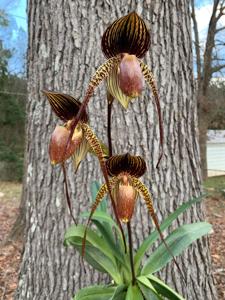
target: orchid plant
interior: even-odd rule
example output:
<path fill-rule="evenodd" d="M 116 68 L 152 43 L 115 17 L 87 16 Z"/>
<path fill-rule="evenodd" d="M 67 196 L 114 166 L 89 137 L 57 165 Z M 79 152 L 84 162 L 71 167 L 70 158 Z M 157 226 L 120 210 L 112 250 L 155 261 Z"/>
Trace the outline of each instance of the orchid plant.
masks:
<path fill-rule="evenodd" d="M 152 274 L 164 267 L 169 261 L 173 259 L 184 281 L 186 280 L 180 269 L 175 257 L 179 254 L 191 243 L 204 234 L 208 233 L 211 227 L 208 223 L 201 222 L 193 224 L 183 225 L 164 238 L 163 231 L 184 211 L 200 199 L 194 199 L 184 204 L 168 217 L 160 226 L 153 205 L 153 197 L 146 186 L 139 179 L 146 171 L 146 162 L 142 157 L 129 154 L 113 154 L 113 147 L 111 139 L 111 114 L 113 100 L 117 99 L 124 109 L 128 108 L 130 100 L 137 97 L 142 93 L 145 81 L 149 84 L 154 97 L 159 119 L 159 129 L 161 152 L 156 166 L 158 167 L 163 154 L 163 129 L 159 97 L 154 78 L 149 68 L 141 60 L 149 49 L 150 43 L 150 34 L 145 23 L 136 13 L 132 13 L 120 18 L 107 28 L 102 37 L 102 50 L 107 59 L 105 63 L 99 67 L 91 79 L 88 86 L 82 103 L 70 95 L 52 91 L 43 91 L 55 113 L 64 124 L 57 125 L 51 136 L 49 148 L 49 153 L 52 164 L 61 164 L 64 173 L 65 193 L 70 212 L 75 224 L 67 230 L 64 242 L 66 246 L 73 245 L 94 269 L 109 274 L 113 281 L 105 286 L 95 286 L 82 289 L 76 295 L 74 299 L 79 300 L 111 299 L 116 300 L 185 299 Z M 88 217 L 86 225 L 79 225 L 73 216 L 67 181 L 65 161 L 72 158 L 75 173 L 88 152 L 97 156 L 105 181 L 101 187 L 96 181 L 92 187 L 93 202 L 90 213 L 84 213 L 82 217 Z M 98 138 L 89 125 L 86 109 L 94 90 L 104 79 L 107 84 L 108 126 L 108 149 Z M 133 248 L 131 222 L 135 209 L 135 205 L 139 195 L 143 198 L 156 228 L 142 243 L 138 250 Z M 163 242 L 143 264 L 143 257 L 159 236 Z M 116 222 L 107 214 L 105 194 L 109 195 L 116 220 Z M 91 222 L 95 225 L 95 229 L 88 228 Z"/>

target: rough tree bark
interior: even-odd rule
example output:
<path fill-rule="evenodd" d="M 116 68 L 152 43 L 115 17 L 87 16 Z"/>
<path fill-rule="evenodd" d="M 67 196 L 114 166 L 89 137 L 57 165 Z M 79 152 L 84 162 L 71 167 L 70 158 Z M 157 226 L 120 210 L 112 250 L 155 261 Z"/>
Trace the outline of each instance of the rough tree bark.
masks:
<path fill-rule="evenodd" d="M 44 89 L 57 90 L 82 98 L 89 79 L 96 69 L 104 60 L 100 47 L 101 36 L 108 25 L 117 18 L 133 10 L 140 14 L 151 28 L 151 46 L 145 60 L 153 71 L 159 87 L 165 130 L 165 154 L 158 170 L 155 168 L 158 157 L 159 142 L 158 122 L 151 94 L 146 88 L 142 97 L 134 101 L 126 112 L 116 101 L 113 106 L 112 134 L 115 153 L 129 152 L 141 155 L 147 160 L 148 172 L 144 179 L 147 185 L 151 185 L 155 200 L 155 207 L 161 220 L 178 206 L 192 197 L 201 194 L 201 183 L 199 153 L 196 132 L 197 123 L 196 114 L 196 105 L 193 95 L 194 87 L 192 70 L 191 33 L 189 4 L 186 0 L 162 1 L 133 1 L 129 0 L 115 1 L 92 0 L 74 1 L 37 1 L 31 0 L 28 7 L 29 23 L 28 78 L 29 103 L 28 108 L 28 127 L 27 164 L 25 193 L 27 205 L 26 220 L 27 224 L 25 249 L 21 266 L 19 282 L 16 299 L 70 299 L 79 288 L 104 279 L 104 276 L 87 268 L 85 273 L 83 265 L 73 249 L 64 249 L 63 244 L 64 232 L 71 222 L 63 193 L 63 177 L 59 167 L 51 167 L 48 156 L 48 144 L 50 135 L 57 121 L 51 111 L 47 101 L 40 91 Z M 208 240 L 204 238 L 196 243 L 178 260 L 188 279 L 188 288 L 185 287 L 173 263 L 161 274 L 162 278 L 173 285 L 189 299 L 209 300 L 216 299 L 212 276 Z M 73 200 L 74 212 L 77 216 L 89 206 L 90 184 L 93 180 L 103 181 L 96 158 L 90 157 L 80 166 L 78 173 L 75 178 L 70 165 L 69 186 Z M 98 136 L 106 142 L 106 93 L 103 84 L 97 90 L 89 106 L 90 122 Z M 153 227 L 144 204 L 139 202 L 136 211 L 136 216 L 133 222 L 135 239 L 138 245 Z M 199 221 L 204 218 L 203 207 L 198 205 L 180 217 L 178 223 Z"/>

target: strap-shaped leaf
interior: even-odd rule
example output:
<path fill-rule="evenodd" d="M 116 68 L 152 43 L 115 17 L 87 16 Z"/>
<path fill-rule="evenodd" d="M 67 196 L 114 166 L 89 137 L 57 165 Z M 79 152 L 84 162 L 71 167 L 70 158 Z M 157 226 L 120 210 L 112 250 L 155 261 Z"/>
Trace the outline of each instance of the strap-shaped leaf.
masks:
<path fill-rule="evenodd" d="M 105 241 L 98 236 L 97 233 L 90 229 L 87 229 L 87 242 L 88 242 L 92 245 L 100 250 L 107 256 L 116 264 L 115 259 L 111 250 L 105 242 Z M 64 244 L 67 246 L 69 245 L 73 245 L 74 240 L 76 240 L 76 244 L 78 240 L 77 238 L 81 238 L 82 241 L 84 234 L 84 232 L 86 228 L 84 225 L 78 225 L 76 226 L 74 225 L 67 229 L 64 240 Z"/>
<path fill-rule="evenodd" d="M 134 285 L 130 284 L 128 288 L 125 300 L 144 300 L 144 299 L 140 290 L 138 286 L 136 285 Z"/>
<path fill-rule="evenodd" d="M 185 283 L 185 280 L 181 270 L 172 252 L 167 244 L 165 240 L 162 232 L 159 225 L 158 219 L 153 207 L 153 202 L 152 198 L 153 198 L 151 194 L 143 183 L 136 178 L 134 177 L 132 177 L 133 186 L 134 186 L 143 198 L 145 202 L 149 212 L 159 234 L 162 241 L 167 251 L 173 259 L 175 264 L 181 275 Z"/>
<path fill-rule="evenodd" d="M 101 266 L 112 277 L 114 281 L 118 284 L 122 282 L 121 275 L 118 268 L 113 252 L 106 242 L 101 238 L 92 230 L 88 229 L 86 237 L 87 241 L 87 245 L 89 245 L 92 247 L 87 248 L 87 256 L 89 257 Z M 69 245 L 73 246 L 80 252 L 82 248 L 83 243 L 83 239 L 85 228 L 82 224 L 77 226 L 71 226 L 67 231 L 65 235 L 64 243 L 67 247 Z"/>
<path fill-rule="evenodd" d="M 147 278 L 142 276 L 142 280 L 140 280 L 140 276 L 138 279 L 137 277 L 138 283 L 138 285 L 141 291 L 145 298 L 145 299 L 158 300 L 164 300 L 157 292 L 154 287 L 148 280 Z"/>
<path fill-rule="evenodd" d="M 185 300 L 184 298 L 171 288 L 159 279 L 153 275 L 147 275 L 147 277 L 150 281 L 154 287 L 158 292 L 160 294 L 170 300 Z"/>
<path fill-rule="evenodd" d="M 95 211 L 95 212 L 90 219 L 95 220 L 109 224 L 111 227 L 115 228 L 116 231 L 121 240 L 122 240 L 122 237 L 121 232 L 115 221 L 112 219 L 110 215 L 102 211 Z M 89 217 L 90 213 L 89 212 L 85 212 L 81 214 L 81 217 Z"/>
<path fill-rule="evenodd" d="M 97 194 L 95 202 L 92 204 L 91 211 L 89 215 L 86 227 L 84 234 L 83 241 L 83 255 L 85 250 L 85 246 L 87 230 L 92 217 L 97 207 L 104 197 L 107 192 L 108 192 L 107 185 L 105 184 L 103 184 Z M 117 179 L 116 177 L 112 177 L 114 178 L 110 179 L 109 184 L 110 187 L 114 185 L 116 183 Z"/>
<path fill-rule="evenodd" d="M 174 231 L 166 238 L 166 242 L 169 247 L 172 253 L 174 257 L 182 253 L 182 251 L 186 249 L 190 244 L 210 231 L 212 227 L 209 223 L 205 222 L 197 222 L 199 223 L 187 224 L 182 226 L 178 228 Z M 171 261 L 172 257 L 167 251 L 164 244 L 161 244 L 150 256 L 145 263 L 141 272 L 142 275 L 146 275 L 151 274 L 160 270 L 164 267 Z"/>
<path fill-rule="evenodd" d="M 140 265 L 141 261 L 143 258 L 146 252 L 150 247 L 157 239 L 159 236 L 158 230 L 154 230 L 143 242 L 137 251 L 135 256 L 134 259 L 136 273 Z M 200 202 L 204 196 L 200 196 L 202 197 L 194 198 L 178 207 L 175 212 L 171 213 L 162 223 L 160 227 L 160 228 L 162 232 L 168 228 L 172 223 L 175 219 L 177 219 L 179 215 L 189 208 L 195 203 Z"/>
<path fill-rule="evenodd" d="M 116 289 L 113 295 L 112 296 L 109 300 L 124 300 L 126 296 L 127 287 L 124 285 L 119 285 Z"/>
<path fill-rule="evenodd" d="M 104 286 L 92 286 L 82 289 L 75 295 L 74 300 L 107 300 L 111 299 L 112 295 L 113 295 L 116 289 L 116 287 L 108 286 L 110 287 Z"/>

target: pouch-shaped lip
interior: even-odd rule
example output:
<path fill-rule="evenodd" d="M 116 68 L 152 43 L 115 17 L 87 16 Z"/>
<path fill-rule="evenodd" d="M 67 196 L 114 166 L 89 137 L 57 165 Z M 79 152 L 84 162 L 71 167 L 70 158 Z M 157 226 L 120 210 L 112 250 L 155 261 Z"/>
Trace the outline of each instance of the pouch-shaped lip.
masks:
<path fill-rule="evenodd" d="M 106 30 L 103 35 L 102 40 L 102 50 L 107 58 L 113 57 L 119 54 L 123 53 L 134 54 L 139 58 L 143 57 L 148 50 L 150 45 L 150 34 L 145 23 L 142 18 L 137 15 L 135 11 L 131 13 L 118 19 L 111 24 Z"/>
<path fill-rule="evenodd" d="M 52 109 L 59 118 L 65 122 L 69 120 L 70 120 L 76 116 L 80 108 L 81 104 L 82 103 L 78 100 L 69 95 L 63 93 L 51 91 L 43 90 L 43 92 L 47 97 Z M 86 123 L 88 121 L 88 117 L 86 112 L 84 112 L 80 120 Z"/>
<path fill-rule="evenodd" d="M 106 161 L 106 165 L 109 173 L 112 176 L 116 176 L 123 172 L 127 173 L 130 175 L 137 177 L 141 177 L 146 171 L 146 164 L 144 160 L 141 156 L 133 156 L 128 153 L 127 154 L 121 155 L 115 155 L 111 157 Z"/>

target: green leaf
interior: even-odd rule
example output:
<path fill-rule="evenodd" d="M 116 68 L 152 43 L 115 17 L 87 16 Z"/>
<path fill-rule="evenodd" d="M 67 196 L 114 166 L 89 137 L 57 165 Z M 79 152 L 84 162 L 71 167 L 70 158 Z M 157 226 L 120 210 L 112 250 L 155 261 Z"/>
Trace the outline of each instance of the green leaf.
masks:
<path fill-rule="evenodd" d="M 104 213 L 107 218 L 108 221 L 110 220 L 110 222 L 108 222 L 102 220 L 96 220 L 95 224 L 98 228 L 102 235 L 104 233 L 104 237 L 110 242 L 111 245 L 113 239 L 114 240 L 115 240 L 112 228 L 113 221 L 111 217 L 107 214 L 107 210 L 106 197 L 104 197 L 99 206 L 98 206 L 96 211 L 98 211 Z M 92 181 L 91 190 L 92 198 L 93 202 L 95 201 L 97 194 L 101 186 L 100 186 L 99 182 L 95 181 L 93 183 Z M 101 228 L 103 228 L 104 226 L 104 232 L 102 232 L 101 233 Z M 84 213 L 84 216 L 89 216 L 89 214 L 85 215 Z M 92 219 L 93 220 L 94 220 L 93 216 Z M 102 225 L 101 227 L 100 225 L 101 223 Z"/>
<path fill-rule="evenodd" d="M 92 219 L 92 220 L 96 220 L 102 222 L 104 222 L 110 225 L 110 227 L 114 227 L 115 228 L 117 233 L 121 240 L 122 242 L 122 237 L 121 232 L 115 221 L 112 219 L 110 215 L 105 212 L 101 211 L 97 211 L 93 214 Z M 87 212 L 85 212 L 81 214 L 81 217 L 85 217 L 83 218 L 89 217 L 89 213 Z"/>
<path fill-rule="evenodd" d="M 139 248 L 134 258 L 135 269 L 136 273 L 137 271 L 140 266 L 141 261 L 144 256 L 146 252 L 152 244 L 156 241 L 159 236 L 159 234 L 157 230 L 154 231 L 154 232 L 150 234 L 148 238 L 146 238 Z M 176 218 L 193 204 L 201 201 L 203 197 L 202 195 L 201 197 L 195 198 L 191 200 L 186 203 L 182 204 L 176 211 L 170 214 L 162 223 L 160 227 L 160 228 L 162 232 L 167 229 Z"/>
<path fill-rule="evenodd" d="M 100 211 L 96 211 L 92 217 L 92 221 L 96 226 L 99 232 L 103 238 L 106 243 L 107 243 L 113 254 L 124 267 L 130 272 L 129 261 L 127 261 L 124 257 L 124 245 L 120 229 L 119 228 L 112 218 L 107 213 Z M 116 228 L 116 233 L 119 238 L 117 239 L 117 243 L 115 242 L 116 240 L 113 234 L 112 227 Z M 85 217 L 89 216 L 90 215 L 86 212 L 80 216 Z"/>
<path fill-rule="evenodd" d="M 144 300 L 144 299 L 140 290 L 138 286 L 136 285 L 134 285 L 130 284 L 128 288 L 128 289 L 125 300 Z"/>
<path fill-rule="evenodd" d="M 170 300 L 185 300 L 184 298 L 171 288 L 159 279 L 153 275 L 147 275 L 148 278 L 152 284 L 158 292 L 160 294 Z"/>
<path fill-rule="evenodd" d="M 146 276 L 141 276 L 137 277 L 138 282 L 139 282 L 144 285 L 148 288 L 151 289 L 156 293 L 157 293 L 154 287 L 150 282 Z"/>
<path fill-rule="evenodd" d="M 151 288 L 147 286 L 145 285 L 147 284 L 143 284 L 140 282 L 138 282 L 138 285 L 141 290 L 143 295 L 144 295 L 145 299 L 158 300 L 163 300 L 163 298 L 157 293 L 152 285 L 150 286 L 153 288 Z"/>
<path fill-rule="evenodd" d="M 117 284 L 122 283 L 121 276 L 113 253 L 111 249 L 104 240 L 97 235 L 93 230 L 89 229 L 88 228 L 87 233 L 86 240 L 85 259 L 95 267 L 100 265 L 106 272 L 108 272 L 113 279 Z M 71 245 L 75 247 L 81 253 L 82 244 L 85 228 L 82 224 L 77 226 L 73 225 L 66 231 L 64 243 L 66 246 Z"/>
<path fill-rule="evenodd" d="M 99 182 L 97 181 L 93 181 L 91 185 L 91 189 L 92 201 L 94 202 L 96 198 L 98 192 L 101 186 Z M 101 202 L 97 209 L 98 210 L 105 212 L 106 212 L 107 209 L 106 198 L 105 196 L 104 198 Z"/>
<path fill-rule="evenodd" d="M 180 227 L 174 231 L 166 238 L 166 242 L 170 248 L 171 252 L 174 256 L 178 255 L 185 249 L 194 241 L 202 236 L 206 234 L 210 231 L 212 226 L 208 223 L 204 222 L 197 222 L 199 223 L 187 224 Z M 164 244 L 161 244 L 150 256 L 145 263 L 141 272 L 142 275 L 147 275 L 153 273 L 162 269 L 168 262 L 172 260 L 171 256 L 166 249 Z"/>
<path fill-rule="evenodd" d="M 115 237 L 109 233 L 106 227 L 100 222 L 95 220 L 93 221 L 96 226 L 101 234 L 102 237 L 108 245 L 113 253 L 115 258 L 130 272 L 130 265 L 125 259 L 124 252 L 121 250 L 124 248 L 122 243 L 121 245 L 118 240 L 117 243 Z"/>
<path fill-rule="evenodd" d="M 108 273 L 113 277 L 113 274 L 116 272 L 115 267 L 112 263 L 111 260 L 95 247 L 94 247 L 88 243 L 87 243 L 85 248 L 85 252 L 84 259 L 95 269 L 103 273 Z M 73 245 L 80 254 L 81 256 L 82 254 L 82 247 L 81 242 L 77 241 L 77 244 L 73 244 Z M 111 273 L 114 269 L 114 273 L 110 274 Z"/>
<path fill-rule="evenodd" d="M 74 300 L 107 300 L 111 299 L 110 297 L 114 294 L 115 288 L 116 287 L 98 286 L 93 286 L 85 288 L 82 289 L 75 295 Z"/>
<path fill-rule="evenodd" d="M 126 292 L 127 288 L 125 285 L 119 285 L 116 289 L 114 293 L 110 299 L 108 300 L 124 300 L 126 296 Z"/>

